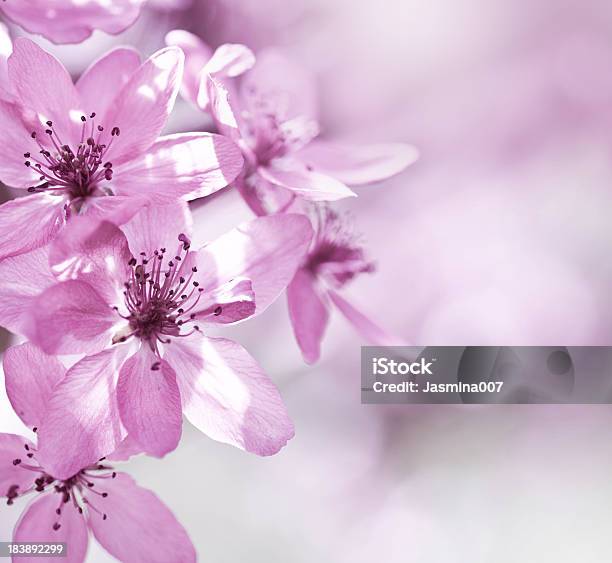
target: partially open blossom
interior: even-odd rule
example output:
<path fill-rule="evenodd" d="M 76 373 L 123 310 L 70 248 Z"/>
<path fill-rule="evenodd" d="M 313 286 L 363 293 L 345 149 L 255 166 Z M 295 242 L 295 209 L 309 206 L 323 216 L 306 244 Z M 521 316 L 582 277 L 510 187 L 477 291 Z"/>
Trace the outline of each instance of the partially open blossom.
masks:
<path fill-rule="evenodd" d="M 54 43 L 79 43 L 85 40 L 97 29 L 113 34 L 117 34 L 132 25 L 137 18 L 146 0 L 1 0 L 0 5 L 0 12 L 7 18 L 29 32 L 42 35 Z"/>
<path fill-rule="evenodd" d="M 103 215 L 118 225 L 127 220 L 144 199 L 148 201 L 167 201 L 205 196 L 225 186 L 237 176 L 242 169 L 243 161 L 239 148 L 223 136 L 204 133 L 188 133 L 158 137 L 173 106 L 181 81 L 184 56 L 180 49 L 174 47 L 159 51 L 142 64 L 138 54 L 132 49 L 118 48 L 109 52 L 92 65 L 74 85 L 65 67 L 29 39 L 17 39 L 8 62 L 7 94 L 0 101 L 0 118 L 4 126 L 0 139 L 0 180 L 10 186 L 27 190 L 30 194 L 0 206 L 0 259 L 32 250 L 51 241 L 70 217 L 79 214 Z"/>
<path fill-rule="evenodd" d="M 52 243 L 48 258 L 60 282 L 48 285 L 48 278 L 39 278 L 44 291 L 34 299 L 31 295 L 32 278 L 25 281 L 22 295 L 31 322 L 20 325 L 32 342 L 51 354 L 88 354 L 70 369 L 51 397 L 47 415 L 40 428 L 42 453 L 63 447 L 66 457 L 55 469 L 58 477 L 66 477 L 116 448 L 127 434 L 146 453 L 160 457 L 176 448 L 182 430 L 182 414 L 209 437 L 261 455 L 275 454 L 293 435 L 293 427 L 275 385 L 241 346 L 227 339 L 205 336 L 206 327 L 238 322 L 264 310 L 285 288 L 294 275 L 310 244 L 312 230 L 306 216 L 289 214 L 256 219 L 233 230 L 197 251 L 191 251 L 185 204 L 145 208 L 120 230 L 114 224 L 78 218 Z M 5 316 L 11 316 L 11 303 L 19 300 L 19 289 L 15 289 L 11 299 L 0 298 Z M 31 258 L 29 254 L 6 261 L 23 263 Z"/>
<path fill-rule="evenodd" d="M 167 43 L 184 47 L 187 57 L 183 93 L 201 108 L 211 112 L 220 132 L 237 142 L 242 148 L 247 166 L 245 173 L 234 183 L 254 212 L 260 215 L 285 209 L 295 196 L 314 201 L 332 201 L 355 195 L 349 187 L 381 181 L 401 172 L 417 158 L 414 147 L 400 143 L 354 146 L 320 140 L 315 86 L 311 76 L 273 49 L 258 53 L 257 64 L 247 47 L 240 45 L 223 45 L 213 53 L 199 38 L 187 32 L 178 30 L 168 34 Z M 230 80 L 248 71 L 237 84 Z"/>
<path fill-rule="evenodd" d="M 35 444 L 21 435 L 0 433 L 0 495 L 5 496 L 10 507 L 23 497 L 31 499 L 14 529 L 12 538 L 13 542 L 33 542 L 66 543 L 66 555 L 62 560 L 72 563 L 80 563 L 85 560 L 89 539 L 89 530 L 108 552 L 121 561 L 165 563 L 169 561 L 192 562 L 196 560 L 195 550 L 185 530 L 166 506 L 149 490 L 139 487 L 128 474 L 117 472 L 104 457 L 78 468 L 71 475 L 58 477 L 55 469 L 67 451 L 65 445 L 53 450 L 48 447 L 44 459 Z M 66 369 L 54 356 L 48 356 L 29 342 L 6 350 L 3 361 L 8 395 L 16 412 L 27 426 L 36 430 L 44 421 L 46 408 L 54 387 L 64 378 Z"/>
<path fill-rule="evenodd" d="M 287 289 L 288 307 L 291 322 L 296 339 L 306 362 L 313 363 L 319 359 L 321 344 L 329 319 L 329 310 L 333 306 L 341 312 L 367 342 L 376 345 L 399 345 L 403 343 L 388 333 L 337 292 L 358 275 L 375 271 L 375 264 L 369 260 L 346 219 L 328 207 L 319 206 L 314 208 L 313 219 L 315 234 L 309 252 Z"/>

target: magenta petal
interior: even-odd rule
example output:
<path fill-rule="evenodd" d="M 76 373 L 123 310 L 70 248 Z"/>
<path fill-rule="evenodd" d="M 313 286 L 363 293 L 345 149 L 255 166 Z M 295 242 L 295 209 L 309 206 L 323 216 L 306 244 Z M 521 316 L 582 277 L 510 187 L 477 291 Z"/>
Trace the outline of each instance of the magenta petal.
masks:
<path fill-rule="evenodd" d="M 112 555 L 121 561 L 132 563 L 192 563 L 196 561 L 196 553 L 187 533 L 167 507 L 152 492 L 137 485 L 131 477 L 123 473 L 118 473 L 116 478 L 107 480 L 100 484 L 100 489 L 108 493 L 107 497 L 100 500 L 98 505 L 108 516 L 106 521 L 94 513 L 90 513 L 88 519 L 90 527 L 99 543 Z"/>
<path fill-rule="evenodd" d="M 229 340 L 195 335 L 191 338 L 174 342 L 167 348 L 165 358 L 172 366 L 177 374 L 184 414 L 192 424 L 211 438 L 262 456 L 275 454 L 294 436 L 294 428 L 276 387 L 251 356 L 238 344 Z"/>
<path fill-rule="evenodd" d="M 218 79 L 227 78 L 231 78 L 239 76 L 253 67 L 255 63 L 255 56 L 249 48 L 241 44 L 223 44 L 217 48 L 200 75 L 200 82 L 197 97 L 197 104 L 200 109 L 206 110 L 210 101 L 207 74 Z"/>
<path fill-rule="evenodd" d="M 203 292 L 197 305 L 193 310 L 192 313 L 198 321 L 203 321 L 208 323 L 223 324 L 235 323 L 253 315 L 256 309 L 255 298 L 251 281 L 246 278 L 237 278 L 210 292 Z"/>
<path fill-rule="evenodd" d="M 357 195 L 343 183 L 331 177 L 308 169 L 300 164 L 290 162 L 288 167 L 280 168 L 278 164 L 258 168 L 258 172 L 266 181 L 290 190 L 299 196 L 310 201 L 334 201 Z M 284 160 L 283 165 L 288 161 Z"/>
<path fill-rule="evenodd" d="M 125 195 L 146 195 L 152 200 L 163 203 L 182 198 L 188 200 L 207 196 L 225 187 L 235 179 L 244 167 L 242 153 L 236 144 L 224 136 L 207 133 L 187 133 L 162 137 L 156 141 L 144 155 L 116 169 L 116 174 L 113 184 L 118 193 Z"/>
<path fill-rule="evenodd" d="M 220 133 L 236 142 L 241 140 L 239 109 L 234 106 L 235 102 L 231 99 L 228 87 L 219 80 L 207 74 L 204 81 L 200 88 L 201 93 L 206 88 L 208 100 L 210 104 L 210 110 L 217 128 Z"/>
<path fill-rule="evenodd" d="M 143 453 L 142 447 L 138 443 L 137 441 L 128 434 L 119 444 L 114 451 L 106 456 L 110 461 L 127 461 L 133 456 Z"/>
<path fill-rule="evenodd" d="M 4 354 L 3 363 L 7 395 L 16 413 L 28 427 L 37 427 L 42 424 L 47 406 L 54 388 L 65 376 L 66 368 L 56 357 L 47 355 L 31 343 L 26 343 L 9 348 Z"/>
<path fill-rule="evenodd" d="M 88 2 L 84 4 L 80 2 L 76 6 L 74 0 L 57 0 L 51 3 L 47 0 L 26 0 L 14 2 L 8 1 L 2 3 L 0 10 L 11 20 L 31 33 L 40 34 L 55 43 L 81 43 L 90 36 L 95 29 L 100 29 L 111 34 L 119 33 L 134 23 L 145 0 L 114 0 L 110 2 Z"/>
<path fill-rule="evenodd" d="M 83 107 L 88 113 L 95 112 L 100 116 L 104 115 L 118 90 L 122 88 L 141 65 L 140 55 L 135 49 L 124 47 L 118 47 L 106 53 L 94 62 L 80 77 L 76 85 Z"/>
<path fill-rule="evenodd" d="M 255 55 L 249 48 L 241 44 L 228 44 L 220 45 L 207 63 L 206 67 L 206 71 L 210 74 L 222 77 L 227 77 L 231 78 L 236 77 L 242 74 L 253 67 L 255 63 Z"/>
<path fill-rule="evenodd" d="M 117 322 L 119 318 L 102 296 L 87 283 L 82 281 L 70 280 L 53 285 L 32 301 L 30 308 L 30 319 L 26 332 L 30 340 L 49 354 L 76 354 L 97 352 L 110 342 L 110 330 Z"/>
<path fill-rule="evenodd" d="M 92 356 L 87 356 L 75 364 L 56 387 L 50 400 L 46 416 L 39 429 L 39 450 L 37 458 L 53 476 L 59 479 L 69 478 L 83 468 L 114 451 L 125 437 L 125 431 L 121 424 L 116 397 L 116 383 L 120 369 L 129 351 L 129 346 L 116 346 Z"/>
<path fill-rule="evenodd" d="M 353 326 L 360 335 L 369 343 L 373 345 L 384 346 L 399 346 L 406 345 L 406 342 L 400 338 L 391 334 L 382 328 L 333 290 L 329 290 L 328 294 L 331 300 L 337 308 Z"/>
<path fill-rule="evenodd" d="M 128 222 L 122 228 L 132 254 L 138 257 L 144 252 L 147 257 L 151 257 L 156 249 L 166 248 L 168 255 L 174 256 L 181 243 L 178 238 L 180 234 L 184 234 L 190 239 L 192 228 L 192 217 L 187 203 L 181 201 L 166 205 L 150 205 L 143 208 Z"/>
<path fill-rule="evenodd" d="M 88 283 L 102 298 L 105 303 L 113 305 L 122 300 L 123 283 L 128 279 L 129 268 L 128 263 L 132 256 L 124 233 L 115 225 L 106 221 L 94 219 L 89 214 L 86 216 L 78 216 L 71 219 L 68 224 L 50 246 L 49 255 L 49 262 L 58 280 L 62 281 L 75 280 Z"/>
<path fill-rule="evenodd" d="M 139 210 L 150 202 L 146 195 L 141 198 L 135 197 L 115 195 L 111 197 L 99 197 L 93 198 L 86 204 L 85 213 L 88 219 L 103 220 L 121 226 L 131 219 Z"/>
<path fill-rule="evenodd" d="M 297 273 L 287 289 L 289 315 L 295 336 L 306 363 L 312 364 L 319 359 L 321 343 L 329 320 L 329 311 L 315 287 L 315 280 L 310 272 L 300 269 Z"/>
<path fill-rule="evenodd" d="M 12 434 L 0 433 L 0 496 L 7 496 L 10 488 L 16 486 L 16 492 L 24 492 L 32 483 L 32 473 L 12 463 L 18 459 L 27 460 L 26 454 L 29 452 L 25 449 L 26 444 L 31 449 L 35 448 L 32 443 L 21 436 Z"/>
<path fill-rule="evenodd" d="M 418 151 L 413 147 L 402 143 L 357 146 L 351 146 L 315 140 L 293 155 L 299 160 L 316 171 L 332 177 L 348 185 L 362 185 L 382 181 L 398 174 L 416 161 L 418 157 Z"/>
<path fill-rule="evenodd" d="M 0 138 L 0 149 L 2 156 L 0 160 L 0 180 L 8 186 L 24 189 L 37 184 L 39 173 L 32 167 L 27 168 L 24 164 L 24 154 L 37 146 L 31 136 L 32 128 L 27 126 L 24 122 L 24 111 L 21 106 L 4 100 L 0 100 L 0 123 L 2 123 L 2 134 Z"/>
<path fill-rule="evenodd" d="M 48 247 L 42 247 L 31 252 L 13 257 L 7 258 L 0 262 L 0 308 L 0 324 L 15 333 L 24 334 L 28 326 L 28 313 L 30 304 L 36 299 L 43 290 L 57 283 L 49 266 Z"/>
<path fill-rule="evenodd" d="M 105 135 L 115 128 L 120 132 L 120 136 L 114 138 L 113 146 L 109 148 L 105 157 L 117 166 L 142 155 L 158 137 L 166 122 L 168 116 L 174 105 L 182 76 L 184 55 L 181 50 L 175 47 L 170 47 L 157 52 L 141 65 L 124 87 L 119 91 L 104 117 Z"/>
<path fill-rule="evenodd" d="M 65 543 L 67 547 L 67 557 L 58 558 L 22 557 L 15 558 L 15 561 L 31 563 L 39 563 L 45 559 L 49 561 L 59 560 L 65 563 L 82 563 L 85 559 L 88 543 L 88 532 L 85 518 L 70 503 L 63 506 L 61 515 L 56 515 L 56 510 L 59 506 L 58 495 L 49 492 L 31 502 L 16 525 L 12 538 L 13 542 L 56 543 Z M 53 530 L 56 523 L 60 524 L 59 529 Z"/>
<path fill-rule="evenodd" d="M 80 112 L 85 111 L 81 106 L 78 93 L 67 70 L 54 56 L 48 53 L 32 41 L 26 38 L 19 38 L 14 41 L 13 52 L 8 62 L 9 77 L 13 90 L 23 105 L 37 112 L 40 122 L 52 120 L 55 128 L 64 142 L 71 144 L 78 141 L 81 129 Z"/>
<path fill-rule="evenodd" d="M 168 46 L 177 46 L 181 48 L 185 55 L 185 68 L 182 87 L 181 85 L 181 94 L 185 99 L 193 104 L 197 104 L 197 99 L 203 68 L 209 60 L 213 52 L 211 48 L 207 45 L 197 36 L 187 31 L 178 29 L 172 31 L 166 35 L 165 41 Z"/>
<path fill-rule="evenodd" d="M 64 222 L 63 203 L 61 199 L 52 197 L 45 194 L 35 194 L 12 200 L 0 205 L 0 260 L 7 257 L 28 252 L 46 244 L 54 238 Z M 30 228 L 33 224 L 36 228 Z"/>
<path fill-rule="evenodd" d="M 182 431 L 182 421 L 181 400 L 174 370 L 165 361 L 161 360 L 145 346 L 122 365 L 118 381 L 117 398 L 121 419 L 130 436 L 140 445 L 144 453 L 158 457 L 162 457 L 177 447 Z"/>
<path fill-rule="evenodd" d="M 205 291 L 211 291 L 238 277 L 250 278 L 255 296 L 258 314 L 266 309 L 282 292 L 293 277 L 309 247 L 312 236 L 312 228 L 309 221 L 305 216 L 297 214 L 280 214 L 267 217 L 261 217 L 241 225 L 207 245 L 197 252 L 196 260 L 200 282 Z"/>

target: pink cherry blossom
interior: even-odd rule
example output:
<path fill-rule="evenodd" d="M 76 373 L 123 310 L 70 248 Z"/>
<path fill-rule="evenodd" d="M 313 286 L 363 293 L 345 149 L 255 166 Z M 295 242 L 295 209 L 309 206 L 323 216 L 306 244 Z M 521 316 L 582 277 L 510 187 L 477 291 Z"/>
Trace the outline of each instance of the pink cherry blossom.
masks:
<path fill-rule="evenodd" d="M 316 90 L 311 76 L 275 50 L 267 50 L 258 54 L 256 65 L 251 52 L 244 45 L 223 45 L 213 53 L 202 41 L 188 32 L 177 30 L 167 35 L 167 43 L 184 47 L 187 57 L 183 93 L 187 99 L 212 113 L 219 132 L 236 141 L 242 148 L 247 165 L 245 173 L 234 183 L 254 212 L 259 215 L 286 208 L 296 195 L 311 201 L 332 201 L 356 195 L 349 187 L 381 181 L 399 173 L 416 160 L 417 154 L 413 147 L 399 143 L 370 145 L 358 147 L 319 139 Z M 246 72 L 237 85 L 232 79 Z"/>
<path fill-rule="evenodd" d="M 137 18 L 146 0 L 88 0 L 84 1 L 80 0 L 3 0 L 0 4 L 0 12 L 10 20 L 31 33 L 42 35 L 54 43 L 79 43 L 85 40 L 97 29 L 113 34 L 119 33 L 132 25 Z"/>
<path fill-rule="evenodd" d="M 28 39 L 18 39 L 8 60 L 7 94 L 0 102 L 0 117 L 3 123 L 3 134 L 0 138 L 0 180 L 10 186 L 27 190 L 29 194 L 0 206 L 0 259 L 30 251 L 50 242 L 72 215 L 81 214 L 104 215 L 118 225 L 128 219 L 144 200 L 164 201 L 202 197 L 224 187 L 240 173 L 244 161 L 237 146 L 223 136 L 204 133 L 187 133 L 158 137 L 174 104 L 181 81 L 184 55 L 177 47 L 163 49 L 141 64 L 139 55 L 130 48 L 116 48 L 100 58 L 74 84 L 65 68 L 53 57 Z"/>
<path fill-rule="evenodd" d="M 49 283 L 49 277 L 38 277 L 41 293 L 33 298 L 29 268 L 38 271 L 30 253 L 0 263 L 3 275 L 18 275 L 25 280 L 22 295 L 17 287 L 0 292 L 0 318 L 13 317 L 32 342 L 49 354 L 88 354 L 70 369 L 56 388 L 40 430 L 42 454 L 70 443 L 70 452 L 53 467 L 54 475 L 64 478 L 118 447 L 127 434 L 145 453 L 160 457 L 176 448 L 181 434 L 182 415 L 212 438 L 260 455 L 274 455 L 295 433 L 276 387 L 243 347 L 225 338 L 206 337 L 204 328 L 238 322 L 262 311 L 282 292 L 293 277 L 310 244 L 312 229 L 306 216 L 288 214 L 259 218 L 242 225 L 196 251 L 190 249 L 186 203 L 145 208 L 120 230 L 108 221 L 95 222 L 88 217 L 77 217 L 52 244 L 47 256 L 60 283 Z M 23 304 L 20 312 L 11 307 L 16 301 Z"/>
<path fill-rule="evenodd" d="M 316 231 L 308 254 L 287 289 L 288 308 L 293 331 L 306 363 L 314 363 L 319 359 L 321 344 L 329 319 L 329 310 L 333 306 L 340 311 L 368 343 L 380 345 L 399 345 L 403 343 L 388 333 L 343 297 L 337 292 L 358 275 L 375 271 L 375 264 L 368 259 L 346 220 L 328 207 L 320 207 L 315 208 L 314 219 Z"/>
<path fill-rule="evenodd" d="M 0 494 L 7 497 L 7 505 L 12 505 L 23 497 L 31 499 L 15 527 L 12 538 L 14 542 L 66 542 L 68 554 L 63 560 L 73 563 L 79 563 L 85 560 L 89 539 L 89 531 L 110 554 L 122 561 L 166 563 L 168 561 L 191 562 L 196 560 L 195 550 L 185 530 L 166 506 L 150 490 L 139 487 L 128 474 L 117 472 L 104 457 L 76 469 L 72 475 L 56 478 L 53 468 L 70 448 L 70 441 L 55 450 L 47 449 L 46 458 L 42 457 L 39 448 L 29 440 L 19 435 L 0 433 Z M 11 348 L 4 354 L 4 368 L 8 395 L 15 410 L 25 424 L 36 429 L 42 424 L 53 389 L 65 376 L 66 370 L 57 358 L 45 354 L 29 342 Z"/>

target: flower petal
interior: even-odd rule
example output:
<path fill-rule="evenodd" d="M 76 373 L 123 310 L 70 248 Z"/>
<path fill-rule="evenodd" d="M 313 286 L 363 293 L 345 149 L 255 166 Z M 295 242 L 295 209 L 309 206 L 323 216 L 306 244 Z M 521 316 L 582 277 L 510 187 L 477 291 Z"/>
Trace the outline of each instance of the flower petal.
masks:
<path fill-rule="evenodd" d="M 167 507 L 150 491 L 140 487 L 126 474 L 118 473 L 116 479 L 108 479 L 101 483 L 100 489 L 108 493 L 107 497 L 100 500 L 99 507 L 109 516 L 104 520 L 94 513 L 89 514 L 89 525 L 99 543 L 112 555 L 119 560 L 134 563 L 191 563 L 196 561 L 196 553 L 187 533 Z"/>
<path fill-rule="evenodd" d="M 8 71 L 7 64 L 8 58 L 12 52 L 12 41 L 6 26 L 2 23 L 0 26 L 0 96 L 4 98 L 10 97 L 10 93 L 6 89 L 8 85 Z"/>
<path fill-rule="evenodd" d="M 19 100 L 25 107 L 33 110 L 38 114 L 38 118 L 41 123 L 51 120 L 64 143 L 71 144 L 79 140 L 81 128 L 80 116 L 84 110 L 80 106 L 80 100 L 77 91 L 67 70 L 54 56 L 45 51 L 34 42 L 26 38 L 16 38 L 13 47 L 13 52 L 8 61 L 9 79 L 12 87 Z"/>
<path fill-rule="evenodd" d="M 129 161 L 143 154 L 150 147 L 160 134 L 173 107 L 182 77 L 184 56 L 181 50 L 175 46 L 157 51 L 134 73 L 126 85 L 119 91 L 104 117 L 105 138 L 111 140 L 110 135 L 115 127 L 119 130 L 120 136 L 112 138 L 113 142 L 104 156 L 116 166 Z"/>
<path fill-rule="evenodd" d="M 95 355 L 87 356 L 75 364 L 56 387 L 49 403 L 45 419 L 38 430 L 39 446 L 37 458 L 46 469 L 59 479 L 66 479 L 115 450 L 125 436 L 125 431 L 121 424 L 116 397 L 116 382 L 120 368 L 129 352 L 129 346 L 114 346 Z"/>
<path fill-rule="evenodd" d="M 129 434 L 141 447 L 144 453 L 158 457 L 162 457 L 177 448 L 182 430 L 182 416 L 180 395 L 175 372 L 165 361 L 161 361 L 147 346 L 143 346 L 139 351 L 125 362 L 120 371 L 117 387 L 117 398 L 121 420 Z"/>
<path fill-rule="evenodd" d="M 17 492 L 24 491 L 31 485 L 34 479 L 32 472 L 25 470 L 12 462 L 17 459 L 26 459 L 27 450 L 25 448 L 26 444 L 30 449 L 34 449 L 34 445 L 24 437 L 12 434 L 0 433 L 0 496 L 8 496 L 9 490 L 12 486 L 17 486 Z"/>
<path fill-rule="evenodd" d="M 107 221 L 94 219 L 88 215 L 73 217 L 50 246 L 49 255 L 49 263 L 55 275 L 59 281 L 77 280 L 81 282 L 86 282 L 101 296 L 105 303 L 112 307 L 121 296 L 124 282 L 128 279 L 130 270 L 128 263 L 132 255 L 125 235 L 117 226 Z"/>
<path fill-rule="evenodd" d="M 54 285 L 56 281 L 49 266 L 48 246 L 39 248 L 31 252 L 17 256 L 7 258 L 0 262 L 0 309 L 0 324 L 14 333 L 24 334 L 28 326 L 28 312 L 31 304 L 45 289 Z"/>
<path fill-rule="evenodd" d="M 2 125 L 2 134 L 0 138 L 0 149 L 2 156 L 0 160 L 0 178 L 4 184 L 16 188 L 24 189 L 38 184 L 39 174 L 33 166 L 26 167 L 24 154 L 29 151 L 33 152 L 39 150 L 35 141 L 31 138 L 32 128 L 26 125 L 24 111 L 22 107 L 17 104 L 4 100 L 0 100 L 0 121 Z"/>
<path fill-rule="evenodd" d="M 87 202 L 85 208 L 85 214 L 89 219 L 104 220 L 119 226 L 123 225 L 128 221 L 141 209 L 151 201 L 145 196 L 142 197 L 113 195 L 112 197 L 96 197 Z"/>
<path fill-rule="evenodd" d="M 28 252 L 46 244 L 55 237 L 59 230 L 64 225 L 63 201 L 59 198 L 42 194 L 35 194 L 11 200 L 0 206 L 0 260 L 7 257 Z"/>
<path fill-rule="evenodd" d="M 185 69 L 181 91 L 181 95 L 188 101 L 196 105 L 199 88 L 203 69 L 205 65 L 209 60 L 213 52 L 211 48 L 207 45 L 197 36 L 187 31 L 176 29 L 167 34 L 165 40 L 166 45 L 171 46 L 177 46 L 181 48 L 185 55 Z"/>
<path fill-rule="evenodd" d="M 382 181 L 398 174 L 404 170 L 418 159 L 418 151 L 412 146 L 400 143 L 357 146 L 351 146 L 315 140 L 296 153 L 294 157 L 318 172 L 332 177 L 348 185 L 362 185 Z"/>
<path fill-rule="evenodd" d="M 147 257 L 152 256 L 155 250 L 166 248 L 169 255 L 174 256 L 175 251 L 184 244 L 178 240 L 179 235 L 184 234 L 189 238 L 192 230 L 192 218 L 188 205 L 184 202 L 175 202 L 168 205 L 150 205 L 145 207 L 140 211 L 128 222 L 122 228 L 127 240 L 132 255 L 137 257 L 144 252 Z"/>
<path fill-rule="evenodd" d="M 237 278 L 210 292 L 201 292 L 201 298 L 191 312 L 194 319 L 201 320 L 208 323 L 223 324 L 234 323 L 252 316 L 255 312 L 256 307 L 254 294 L 251 281 L 246 278 Z"/>
<path fill-rule="evenodd" d="M 329 290 L 328 295 L 336 307 L 353 326 L 360 335 L 370 344 L 381 346 L 399 346 L 408 345 L 405 341 L 398 337 L 391 334 L 382 328 L 333 290 Z"/>
<path fill-rule="evenodd" d="M 312 236 L 312 228 L 309 221 L 305 216 L 297 214 L 280 214 L 267 217 L 261 217 L 241 225 L 202 248 L 196 254 L 196 262 L 198 270 L 198 280 L 205 292 L 213 290 L 238 277 L 250 278 L 255 296 L 258 314 L 266 309 L 270 303 L 276 299 L 293 277 L 309 247 Z"/>
<path fill-rule="evenodd" d="M 116 169 L 113 186 L 120 195 L 146 195 L 153 201 L 166 202 L 181 198 L 187 200 L 207 196 L 226 186 L 236 178 L 242 169 L 244 161 L 239 147 L 229 139 L 223 136 L 209 133 L 188 133 L 165 136 L 156 141 L 144 155 Z"/>
<path fill-rule="evenodd" d="M 97 352 L 110 342 L 110 330 L 117 322 L 119 318 L 106 301 L 93 287 L 84 281 L 71 280 L 52 285 L 31 302 L 29 320 L 26 329 L 26 334 L 33 343 L 49 354 L 77 354 Z"/>
<path fill-rule="evenodd" d="M 240 44 L 228 44 L 221 44 L 215 51 L 213 55 L 206 65 L 206 71 L 210 74 L 217 76 L 234 78 L 242 74 L 253 67 L 255 63 L 255 55 L 247 46 Z"/>
<path fill-rule="evenodd" d="M 205 75 L 207 96 L 210 104 L 210 111 L 215 122 L 218 132 L 236 142 L 240 141 L 242 137 L 240 129 L 240 113 L 235 101 L 230 95 L 228 87 L 219 80 L 209 75 Z M 202 92 L 205 84 L 201 84 L 200 91 Z"/>
<path fill-rule="evenodd" d="M 39 427 L 42 423 L 49 400 L 56 385 L 62 380 L 66 373 L 66 368 L 56 357 L 47 355 L 31 343 L 26 343 L 11 347 L 4 353 L 3 362 L 7 395 L 16 413 L 28 427 Z"/>
<path fill-rule="evenodd" d="M 142 454 L 142 447 L 128 434 L 120 443 L 114 451 L 106 456 L 109 461 L 128 461 L 132 456 Z"/>
<path fill-rule="evenodd" d="M 59 559 L 65 563 L 82 563 L 85 559 L 88 543 L 88 532 L 85 518 L 70 504 L 64 505 L 61 515 L 55 514 L 59 504 L 58 495 L 47 493 L 31 502 L 16 525 L 13 535 L 13 542 L 54 543 L 66 543 L 67 556 Z M 41 562 L 41 557 L 18 557 L 15 560 L 31 563 Z M 54 524 L 60 524 L 60 529 L 54 530 Z"/>
<path fill-rule="evenodd" d="M 91 35 L 96 28 L 111 34 L 117 34 L 133 24 L 136 19 L 145 0 L 114 0 L 110 2 L 93 1 L 85 3 L 79 2 L 77 7 L 74 1 L 55 1 L 50 5 L 50 0 L 26 0 L 28 1 L 3 2 L 1 10 L 8 18 L 31 33 L 40 34 L 55 43 L 81 43 Z"/>
<path fill-rule="evenodd" d="M 356 197 L 355 193 L 343 183 L 331 177 L 308 169 L 304 166 L 290 163 L 284 158 L 284 163 L 290 164 L 282 168 L 277 164 L 265 167 L 259 167 L 258 172 L 265 180 L 271 183 L 288 189 L 300 196 L 310 201 L 335 201 L 349 197 Z"/>
<path fill-rule="evenodd" d="M 299 269 L 287 289 L 287 293 L 289 314 L 294 334 L 303 356 L 305 362 L 311 364 L 319 360 L 321 343 L 329 320 L 329 313 L 328 308 L 315 288 L 315 280 L 309 272 Z"/>
<path fill-rule="evenodd" d="M 90 65 L 80 77 L 76 84 L 83 108 L 90 114 L 94 112 L 101 116 L 105 114 L 110 104 L 115 98 L 117 91 L 126 84 L 141 65 L 140 55 L 135 49 L 126 47 L 118 47 L 104 54 Z"/>
<path fill-rule="evenodd" d="M 251 356 L 239 345 L 229 340 L 196 336 L 173 342 L 166 350 L 165 358 L 172 366 L 177 374 L 184 414 L 198 429 L 214 439 L 262 456 L 275 454 L 294 436 L 294 429 L 278 391 L 276 387 Z"/>
<path fill-rule="evenodd" d="M 210 101 L 207 74 L 216 78 L 233 78 L 241 75 L 253 67 L 255 63 L 255 56 L 249 48 L 241 44 L 223 44 L 217 48 L 212 56 L 205 66 L 200 75 L 200 83 L 197 98 L 197 104 L 200 109 L 206 110 Z"/>

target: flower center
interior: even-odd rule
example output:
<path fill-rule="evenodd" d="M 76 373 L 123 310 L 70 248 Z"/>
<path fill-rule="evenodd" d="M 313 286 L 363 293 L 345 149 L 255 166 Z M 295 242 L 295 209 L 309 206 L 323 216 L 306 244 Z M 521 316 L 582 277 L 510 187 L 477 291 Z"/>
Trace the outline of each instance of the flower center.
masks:
<path fill-rule="evenodd" d="M 127 328 L 114 336 L 113 343 L 124 342 L 130 337 L 135 336 L 148 343 L 155 354 L 161 358 L 158 347 L 159 343 L 167 344 L 171 341 L 170 337 L 185 337 L 199 331 L 194 310 L 201 298 L 203 290 L 193 278 L 197 271 L 197 267 L 188 265 L 185 260 L 189 252 L 190 240 L 182 233 L 178 238 L 181 244 L 175 256 L 168 259 L 166 247 L 155 250 L 151 256 L 141 253 L 139 260 L 133 257 L 129 260 L 130 276 L 123 293 L 128 315 L 120 315 L 129 322 Z M 222 313 L 222 306 L 216 306 L 212 312 L 216 317 Z"/>
<path fill-rule="evenodd" d="M 76 148 L 64 143 L 54 127 L 52 120 L 45 122 L 48 128 L 44 131 L 51 141 L 53 151 L 48 150 L 38 137 L 37 132 L 32 132 L 31 137 L 38 144 L 40 157 L 35 157 L 30 151 L 24 154 L 26 167 L 36 169 L 40 174 L 40 184 L 28 188 L 29 193 L 47 193 L 66 196 L 78 211 L 87 198 L 96 195 L 112 195 L 111 191 L 100 187 L 100 182 L 113 180 L 113 166 L 111 162 L 104 159 L 115 138 L 120 135 L 119 127 L 114 127 L 111 131 L 111 140 L 107 146 L 100 141 L 105 128 L 101 125 L 95 125 L 94 119 L 97 114 L 93 113 L 88 118 L 81 115 L 82 127 L 80 142 Z"/>
<path fill-rule="evenodd" d="M 32 472 L 33 481 L 30 486 L 22 490 L 18 484 L 11 485 L 6 493 L 7 499 L 7 505 L 12 505 L 15 499 L 34 493 L 50 493 L 58 495 L 58 505 L 55 511 L 56 519 L 51 526 L 54 531 L 58 531 L 62 527 L 61 520 L 64 509 L 71 507 L 81 514 L 87 509 L 99 515 L 103 520 L 107 520 L 107 514 L 99 507 L 102 500 L 108 497 L 109 493 L 98 490 L 105 479 L 114 479 L 117 475 L 113 468 L 103 463 L 105 458 L 100 459 L 98 463 L 86 467 L 70 478 L 65 480 L 56 479 L 45 471 L 36 461 L 35 456 L 36 450 L 25 444 L 27 462 L 20 458 L 14 459 L 12 463 L 23 470 Z"/>
<path fill-rule="evenodd" d="M 250 100 L 248 105 L 250 109 L 243 112 L 242 116 L 245 127 L 245 136 L 255 155 L 259 165 L 267 165 L 272 160 L 283 156 L 288 153 L 296 151 L 307 144 L 319 134 L 319 127 L 316 121 L 305 116 L 287 118 L 289 110 L 289 102 L 286 95 L 281 92 L 262 94 L 252 87 L 245 93 Z"/>
<path fill-rule="evenodd" d="M 317 207 L 317 213 L 314 221 L 317 233 L 310 253 L 304 266 L 313 273 L 323 276 L 337 287 L 341 287 L 361 273 L 371 273 L 375 271 L 375 264 L 367 258 L 364 250 L 358 241 L 349 224 L 345 221 L 334 211 L 327 207 Z"/>

